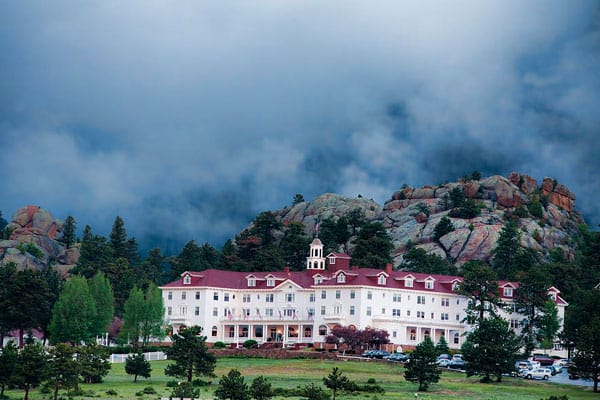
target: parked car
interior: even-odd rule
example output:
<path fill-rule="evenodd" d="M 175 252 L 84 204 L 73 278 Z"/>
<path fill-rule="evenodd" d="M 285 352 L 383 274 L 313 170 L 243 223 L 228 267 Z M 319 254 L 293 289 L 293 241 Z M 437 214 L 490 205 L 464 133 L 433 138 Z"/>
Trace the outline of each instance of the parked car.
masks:
<path fill-rule="evenodd" d="M 449 361 L 452 357 L 448 354 L 440 354 L 437 358 L 437 360 L 444 359 L 448 359 Z"/>
<path fill-rule="evenodd" d="M 460 370 L 464 370 L 466 368 L 466 364 L 468 364 L 461 358 L 453 358 L 447 366 L 447 368 Z"/>
<path fill-rule="evenodd" d="M 549 366 L 554 364 L 555 359 L 552 358 L 548 356 L 540 354 L 537 354 L 532 357 L 533 362 L 534 361 L 535 361 L 539 362 L 542 366 Z"/>
<path fill-rule="evenodd" d="M 370 356 L 371 358 L 382 359 L 385 357 L 389 356 L 391 354 L 387 351 L 383 350 L 374 350 L 371 354 Z"/>
<path fill-rule="evenodd" d="M 528 372 L 525 376 L 525 378 L 530 379 L 539 379 L 548 380 L 551 375 L 552 377 L 552 371 L 548 368 L 538 368 Z"/>
<path fill-rule="evenodd" d="M 442 358 L 437 360 L 437 365 L 440 367 L 444 367 L 448 368 L 449 364 L 452 362 L 451 360 L 446 358 Z"/>
<path fill-rule="evenodd" d="M 372 358 L 372 355 L 375 350 L 370 350 L 363 352 L 361 355 L 361 357 L 365 357 Z"/>
<path fill-rule="evenodd" d="M 551 371 L 553 376 L 557 374 L 562 372 L 562 368 L 564 367 L 558 363 L 554 363 L 554 364 L 548 367 Z"/>
<path fill-rule="evenodd" d="M 456 360 L 458 359 L 463 360 L 462 355 L 463 354 L 455 354 L 452 356 L 452 360 Z"/>
<path fill-rule="evenodd" d="M 401 353 L 393 353 L 386 357 L 383 358 L 387 360 L 387 361 L 396 362 L 405 362 L 408 358 L 409 357 L 405 354 Z"/>

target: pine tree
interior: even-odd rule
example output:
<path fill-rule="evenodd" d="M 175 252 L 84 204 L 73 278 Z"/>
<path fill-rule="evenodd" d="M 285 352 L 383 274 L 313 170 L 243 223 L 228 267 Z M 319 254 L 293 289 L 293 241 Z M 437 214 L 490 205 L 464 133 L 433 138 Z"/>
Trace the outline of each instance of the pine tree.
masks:
<path fill-rule="evenodd" d="M 331 373 L 327 377 L 323 378 L 323 382 L 326 387 L 332 390 L 333 394 L 333 400 L 336 400 L 336 396 L 338 391 L 342 390 L 347 387 L 350 381 L 337 367 L 334 367 Z"/>
<path fill-rule="evenodd" d="M 355 263 L 360 266 L 365 267 L 384 269 L 387 263 L 391 263 L 392 259 L 390 254 L 393 247 L 391 240 L 384 227 L 380 222 L 372 222 L 364 225 L 361 229 L 357 239 L 355 242 L 356 246 L 353 251 L 352 256 Z"/>
<path fill-rule="evenodd" d="M 0 399 L 5 398 L 4 393 L 5 389 L 13 382 L 14 378 L 15 371 L 17 367 L 18 349 L 15 343 L 11 340 L 4 346 L 0 352 Z"/>
<path fill-rule="evenodd" d="M 109 359 L 110 355 L 108 348 L 98 345 L 94 342 L 91 342 L 86 345 L 77 347 L 77 360 L 81 368 L 81 377 L 85 383 L 98 383 L 102 382 L 103 377 L 107 375 L 112 367 Z"/>
<path fill-rule="evenodd" d="M 459 288 L 460 293 L 469 299 L 466 310 L 467 318 L 467 322 L 471 324 L 479 323 L 487 317 L 492 317 L 497 315 L 497 308 L 502 305 L 499 295 L 497 277 L 495 271 L 484 262 L 480 261 L 468 261 L 463 267 L 464 279 Z"/>
<path fill-rule="evenodd" d="M 449 347 L 446 340 L 444 336 L 442 335 L 439 340 L 437 344 L 435 345 L 436 353 L 438 356 L 442 354 L 448 354 L 449 352 Z"/>
<path fill-rule="evenodd" d="M 492 252 L 492 264 L 500 279 L 513 279 L 516 272 L 520 269 L 518 265 L 516 265 L 516 259 L 522 251 L 522 248 L 520 242 L 520 233 L 515 222 L 511 221 L 505 224 L 500 232 L 496 245 Z"/>
<path fill-rule="evenodd" d="M 228 374 L 221 377 L 219 381 L 219 386 L 215 391 L 215 395 L 218 399 L 227 400 L 225 399 L 236 400 L 250 400 L 249 390 L 247 384 L 244 382 L 244 378 L 239 371 L 235 369 L 231 369 Z"/>
<path fill-rule="evenodd" d="M 146 378 L 150 378 L 152 369 L 150 362 L 146 360 L 144 354 L 140 352 L 128 356 L 126 360 L 125 367 L 126 373 L 130 375 L 134 375 L 134 382 L 137 382 L 138 375 Z"/>
<path fill-rule="evenodd" d="M 263 375 L 257 377 L 253 380 L 249 390 L 250 395 L 253 399 L 258 400 L 266 400 L 271 399 L 274 395 L 272 387 L 270 383 Z"/>
<path fill-rule="evenodd" d="M 444 216 L 443 216 L 435 227 L 434 230 L 434 237 L 437 242 L 440 238 L 445 235 L 455 230 L 455 228 L 451 221 L 448 217 Z"/>
<path fill-rule="evenodd" d="M 438 383 L 441 373 L 437 367 L 436 361 L 437 357 L 435 348 L 429 336 L 425 336 L 424 341 L 418 344 L 410 359 L 405 365 L 405 371 L 404 376 L 407 381 L 419 383 L 419 391 L 426 391 L 431 383 Z"/>
<path fill-rule="evenodd" d="M 49 386 L 54 389 L 53 399 L 58 400 L 58 393 L 59 389 L 69 389 L 78 387 L 79 375 L 81 371 L 80 365 L 74 357 L 75 351 L 76 349 L 63 343 L 60 343 L 49 350 L 48 369 L 48 378 L 47 382 Z"/>
<path fill-rule="evenodd" d="M 70 248 L 72 244 L 74 244 L 76 240 L 76 234 L 75 236 L 76 228 L 76 223 L 73 217 L 69 215 L 66 219 L 63 228 L 63 234 L 60 240 L 67 248 Z"/>
<path fill-rule="evenodd" d="M 39 385 L 47 378 L 49 370 L 48 369 L 48 357 L 44 348 L 39 344 L 26 344 L 21 350 L 18 355 L 17 362 L 14 374 L 14 382 L 17 386 L 25 391 L 24 400 L 28 400 L 30 389 Z"/>
<path fill-rule="evenodd" d="M 199 326 L 194 326 L 189 328 L 181 328 L 178 333 L 173 335 L 173 346 L 166 350 L 168 358 L 174 362 L 165 368 L 165 374 L 169 376 L 175 376 L 183 378 L 191 382 L 194 375 L 201 376 L 215 376 L 214 371 L 216 364 L 216 359 L 215 355 L 209 352 L 206 345 L 206 336 L 199 336 L 202 330 Z"/>
<path fill-rule="evenodd" d="M 117 258 L 121 257 L 122 258 L 129 259 L 129 250 L 127 240 L 127 236 L 124 221 L 120 216 L 116 216 L 112 228 L 110 235 L 110 244 L 113 250 L 114 257 Z"/>

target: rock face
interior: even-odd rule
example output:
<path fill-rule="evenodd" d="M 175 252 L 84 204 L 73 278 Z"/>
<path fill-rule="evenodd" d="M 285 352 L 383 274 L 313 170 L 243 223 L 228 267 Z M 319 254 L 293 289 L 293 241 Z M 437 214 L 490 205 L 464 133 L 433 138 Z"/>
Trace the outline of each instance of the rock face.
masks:
<path fill-rule="evenodd" d="M 567 256 L 573 256 L 571 235 L 584 220 L 574 207 L 575 196 L 564 186 L 549 178 L 544 178 L 541 187 L 533 177 L 513 172 L 507 178 L 499 175 L 463 182 L 453 182 L 438 186 L 425 186 L 421 188 L 406 187 L 392 194 L 391 199 L 381 206 L 373 201 L 361 198 L 353 199 L 334 194 L 321 195 L 311 202 L 305 202 L 274 212 L 282 222 L 298 221 L 304 223 L 307 235 L 313 235 L 316 218 L 338 217 L 355 208 L 362 209 L 368 220 L 382 222 L 394 245 L 393 256 L 395 265 L 399 265 L 409 245 L 423 248 L 429 253 L 437 254 L 459 265 L 471 260 L 489 260 L 503 226 L 511 218 L 516 219 L 521 229 L 521 244 L 547 255 L 552 248 L 562 248 Z M 443 216 L 449 216 L 448 195 L 455 188 L 462 190 L 466 198 L 471 198 L 482 207 L 480 215 L 472 219 L 450 218 L 456 229 L 435 241 L 434 231 Z M 543 195 L 548 201 L 541 218 L 530 216 L 519 218 L 514 216 L 515 207 L 542 200 Z M 430 213 L 424 213 L 425 205 Z"/>
<path fill-rule="evenodd" d="M 62 234 L 62 222 L 54 218 L 49 212 L 38 207 L 29 205 L 20 209 L 13 215 L 12 220 L 6 227 L 11 233 L 9 240 L 0 241 L 0 266 L 9 262 L 14 262 L 19 269 L 31 268 L 36 269 L 43 269 L 54 263 L 60 267 L 71 266 L 77 263 L 79 256 L 79 250 L 76 246 L 68 249 L 57 240 Z M 42 253 L 39 257 L 26 251 L 23 245 L 31 242 Z"/>

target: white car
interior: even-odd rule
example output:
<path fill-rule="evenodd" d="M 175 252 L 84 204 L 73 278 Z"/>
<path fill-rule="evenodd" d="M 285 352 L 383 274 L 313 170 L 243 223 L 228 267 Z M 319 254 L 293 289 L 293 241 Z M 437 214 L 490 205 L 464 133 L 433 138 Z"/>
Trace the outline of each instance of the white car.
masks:
<path fill-rule="evenodd" d="M 440 367 L 448 367 L 448 366 L 451 362 L 451 360 L 449 359 L 438 359 L 437 361 L 437 365 Z"/>
<path fill-rule="evenodd" d="M 525 374 L 525 378 L 528 379 L 539 379 L 548 380 L 551 375 L 552 377 L 552 371 L 548 368 L 538 368 L 533 370 L 529 371 Z"/>

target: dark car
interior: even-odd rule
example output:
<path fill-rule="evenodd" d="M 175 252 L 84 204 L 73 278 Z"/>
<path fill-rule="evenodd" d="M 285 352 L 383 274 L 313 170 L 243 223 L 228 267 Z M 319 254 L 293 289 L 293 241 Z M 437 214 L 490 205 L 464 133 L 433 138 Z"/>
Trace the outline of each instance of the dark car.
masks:
<path fill-rule="evenodd" d="M 552 358 L 545 355 L 541 355 L 537 354 L 539 355 L 534 355 L 532 359 L 535 361 L 539 362 L 541 366 L 549 366 L 554 364 L 555 359 Z"/>
<path fill-rule="evenodd" d="M 456 358 L 457 359 L 453 359 L 447 366 L 447 368 L 460 370 L 464 370 L 466 368 L 466 364 L 467 364 L 464 360 Z"/>
<path fill-rule="evenodd" d="M 370 350 L 363 352 L 361 355 L 361 357 L 365 357 L 372 358 L 372 355 L 375 350 Z"/>
<path fill-rule="evenodd" d="M 408 361 L 408 356 L 406 354 L 400 353 L 393 353 L 386 357 L 383 358 L 387 360 L 387 361 L 396 362 L 405 362 L 407 359 Z"/>
<path fill-rule="evenodd" d="M 374 350 L 371 355 L 370 357 L 372 358 L 381 359 L 390 355 L 390 353 L 384 350 Z"/>

